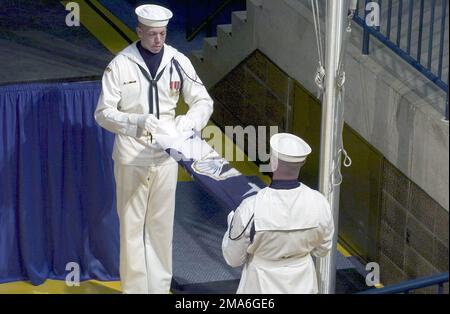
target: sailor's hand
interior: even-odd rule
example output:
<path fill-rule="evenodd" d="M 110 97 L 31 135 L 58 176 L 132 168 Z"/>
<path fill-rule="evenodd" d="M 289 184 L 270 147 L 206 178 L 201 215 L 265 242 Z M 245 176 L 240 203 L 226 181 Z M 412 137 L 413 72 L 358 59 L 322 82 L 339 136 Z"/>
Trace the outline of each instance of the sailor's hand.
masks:
<path fill-rule="evenodd" d="M 142 116 L 138 123 L 141 128 L 152 134 L 156 133 L 156 132 L 158 129 L 159 124 L 159 120 L 155 115 L 151 114 L 146 114 Z"/>
<path fill-rule="evenodd" d="M 175 121 L 175 125 L 178 131 L 181 132 L 191 131 L 195 126 L 195 122 L 185 115 L 181 115 L 181 116 L 176 117 Z"/>

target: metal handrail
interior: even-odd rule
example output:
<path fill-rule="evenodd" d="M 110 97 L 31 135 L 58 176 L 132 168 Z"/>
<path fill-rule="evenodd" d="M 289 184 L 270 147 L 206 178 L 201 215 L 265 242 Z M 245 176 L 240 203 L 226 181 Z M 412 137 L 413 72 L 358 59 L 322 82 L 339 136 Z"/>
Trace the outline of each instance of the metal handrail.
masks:
<path fill-rule="evenodd" d="M 444 56 L 447 12 L 447 1 L 442 1 L 441 14 L 436 11 L 436 0 L 427 1 L 426 3 L 430 5 L 430 20 L 428 46 L 425 50 L 421 42 L 425 33 L 424 24 L 425 0 L 408 0 L 408 17 L 406 43 L 406 48 L 402 48 L 402 27 L 403 9 L 405 6 L 404 0 L 398 0 L 398 13 L 395 19 L 392 15 L 393 11 L 393 0 L 377 0 L 381 12 L 383 3 L 387 8 L 387 18 L 385 31 L 383 32 L 380 27 L 371 27 L 366 24 L 367 11 L 364 9 L 362 15 L 357 11 L 354 17 L 355 22 L 363 28 L 363 54 L 369 54 L 369 43 L 371 34 L 382 43 L 411 65 L 447 94 L 447 98 L 445 112 L 445 118 L 448 122 L 449 117 L 448 102 L 448 77 L 444 78 L 442 73 Z M 433 69 L 432 59 L 433 53 L 433 37 L 435 34 L 435 19 L 440 22 L 439 47 L 439 53 L 437 69 Z M 414 5 L 419 5 L 419 17 L 417 21 L 418 25 L 417 51 L 412 51 L 412 33 L 414 18 Z M 395 42 L 392 38 L 392 26 L 397 24 L 397 32 Z M 428 53 L 428 58 L 423 60 L 424 53 Z M 364 0 L 365 7 L 368 3 L 373 1 Z M 382 18 L 380 15 L 380 24 L 382 24 Z M 443 81 L 447 78 L 447 82 Z"/>
<path fill-rule="evenodd" d="M 230 3 L 234 1 L 235 0 L 223 0 L 219 6 L 198 26 L 189 34 L 186 36 L 186 40 L 190 42 L 191 41 L 205 28 L 209 26 L 212 22 Z"/>
<path fill-rule="evenodd" d="M 403 293 L 407 294 L 411 291 L 419 289 L 433 286 L 437 285 L 438 289 L 437 294 L 443 294 L 443 287 L 444 283 L 449 282 L 449 272 L 442 273 L 431 276 L 419 278 L 397 284 L 388 286 L 378 289 L 372 289 L 363 291 L 356 294 L 396 294 Z"/>

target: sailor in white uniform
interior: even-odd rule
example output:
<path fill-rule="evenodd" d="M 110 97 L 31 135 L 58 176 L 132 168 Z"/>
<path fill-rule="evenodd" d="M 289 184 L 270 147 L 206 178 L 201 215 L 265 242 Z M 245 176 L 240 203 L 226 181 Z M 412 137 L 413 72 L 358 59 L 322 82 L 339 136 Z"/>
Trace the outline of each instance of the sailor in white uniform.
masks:
<path fill-rule="evenodd" d="M 200 130 L 206 125 L 213 111 L 213 102 L 188 58 L 174 48 L 165 43 L 168 22 L 172 15 L 171 11 L 163 7 L 155 5 L 141 5 L 136 10 L 138 21 L 137 33 L 140 39 L 123 50 L 114 58 L 105 70 L 102 81 L 102 91 L 95 114 L 95 118 L 99 125 L 116 134 L 113 153 L 117 200 L 117 208 L 120 224 L 120 274 L 123 293 L 169 293 L 172 275 L 172 239 L 178 164 L 155 142 L 154 133 L 163 132 L 164 125 L 176 125 L 179 131 Z M 186 115 L 175 117 L 175 110 L 181 93 L 190 108 Z"/>
<path fill-rule="evenodd" d="M 298 137 L 287 133 L 273 135 L 270 141 L 271 149 L 271 165 L 273 172 L 272 184 L 268 187 L 261 190 L 255 195 L 245 199 L 235 211 L 230 212 L 228 219 L 228 228 L 223 238 L 222 249 L 225 260 L 231 267 L 237 267 L 244 264 L 242 275 L 237 293 L 260 294 L 312 294 L 318 292 L 317 279 L 314 263 L 311 255 L 322 258 L 331 248 L 334 229 L 333 219 L 329 204 L 323 195 L 298 181 L 299 172 L 311 150 L 308 144 Z"/>

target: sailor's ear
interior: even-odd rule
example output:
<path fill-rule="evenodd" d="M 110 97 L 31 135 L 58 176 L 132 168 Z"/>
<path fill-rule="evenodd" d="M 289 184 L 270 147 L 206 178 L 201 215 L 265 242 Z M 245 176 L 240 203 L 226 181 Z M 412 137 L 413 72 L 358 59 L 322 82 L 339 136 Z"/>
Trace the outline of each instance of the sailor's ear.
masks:
<path fill-rule="evenodd" d="M 139 38 L 141 39 L 142 35 L 142 30 L 138 25 L 136 28 L 136 32 Z"/>

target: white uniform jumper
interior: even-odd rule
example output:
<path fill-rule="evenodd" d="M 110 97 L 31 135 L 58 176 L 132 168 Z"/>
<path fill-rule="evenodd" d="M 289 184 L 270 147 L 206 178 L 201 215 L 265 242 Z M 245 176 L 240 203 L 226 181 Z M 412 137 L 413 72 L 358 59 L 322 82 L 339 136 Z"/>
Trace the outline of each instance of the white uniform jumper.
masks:
<path fill-rule="evenodd" d="M 120 274 L 123 293 L 169 293 L 172 274 L 172 239 L 178 164 L 155 142 L 151 134 L 140 128 L 137 123 L 142 114 L 154 113 L 163 122 L 173 122 L 180 91 L 175 89 L 182 87 L 183 98 L 190 108 L 186 116 L 193 121 L 196 130 L 201 130 L 207 123 L 213 111 L 213 102 L 205 88 L 202 84 L 188 58 L 169 45 L 164 45 L 164 53 L 155 78 L 160 78 L 152 82 L 150 72 L 139 52 L 135 42 L 117 55 L 107 67 L 102 80 L 102 91 L 95 114 L 96 121 L 104 128 L 116 134 L 113 152 L 117 197 L 117 207 L 120 223 Z M 175 62 L 179 64 L 180 70 L 175 70 Z"/>
<path fill-rule="evenodd" d="M 255 195 L 245 199 L 235 212 L 231 212 L 228 217 L 228 229 L 223 238 L 222 248 L 225 259 L 229 265 L 236 267 L 245 263 L 237 293 L 260 294 L 307 294 L 318 292 L 317 281 L 314 263 L 311 254 L 318 257 L 323 256 L 331 249 L 334 226 L 330 208 L 326 198 L 320 193 L 294 181 L 275 181 L 271 186 L 261 190 Z"/>

